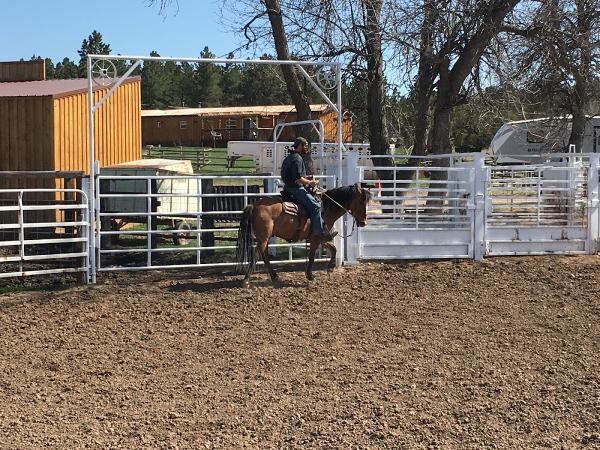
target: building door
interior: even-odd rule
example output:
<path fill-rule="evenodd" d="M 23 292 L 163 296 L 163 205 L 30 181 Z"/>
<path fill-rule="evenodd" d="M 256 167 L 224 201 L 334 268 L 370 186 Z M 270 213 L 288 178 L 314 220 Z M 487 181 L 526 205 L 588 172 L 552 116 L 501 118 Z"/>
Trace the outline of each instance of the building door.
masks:
<path fill-rule="evenodd" d="M 256 140 L 258 135 L 257 134 L 257 123 L 251 118 L 243 118 L 242 121 L 242 130 L 243 128 L 242 137 L 243 140 Z"/>

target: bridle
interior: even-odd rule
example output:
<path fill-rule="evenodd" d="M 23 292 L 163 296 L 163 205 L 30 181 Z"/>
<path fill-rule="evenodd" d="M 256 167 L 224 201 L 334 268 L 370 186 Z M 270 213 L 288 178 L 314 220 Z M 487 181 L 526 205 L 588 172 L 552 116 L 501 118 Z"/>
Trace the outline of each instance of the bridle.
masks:
<path fill-rule="evenodd" d="M 335 200 L 330 196 L 327 194 L 325 190 L 315 189 L 316 190 L 314 191 L 323 196 L 325 196 L 335 204 L 345 211 L 346 213 L 350 214 L 353 219 L 353 224 L 351 233 L 345 236 L 339 236 L 342 238 L 347 238 L 353 235 L 354 232 L 357 224 L 356 219 L 352 214 L 350 210 L 346 208 Z"/>

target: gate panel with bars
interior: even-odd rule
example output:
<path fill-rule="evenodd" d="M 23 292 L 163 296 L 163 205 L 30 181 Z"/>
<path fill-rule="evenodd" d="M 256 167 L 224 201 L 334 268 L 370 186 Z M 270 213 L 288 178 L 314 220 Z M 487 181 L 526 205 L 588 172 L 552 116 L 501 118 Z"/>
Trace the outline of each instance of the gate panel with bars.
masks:
<path fill-rule="evenodd" d="M 386 166 L 360 167 L 358 175 L 360 182 L 372 186 L 373 200 L 369 206 L 367 226 L 358 230 L 354 238 L 348 241 L 348 260 L 378 259 L 478 258 L 476 250 L 475 215 L 475 203 L 477 195 L 476 173 L 478 160 L 461 166 L 455 165 L 453 160 L 436 159 L 430 166 L 412 165 L 397 165 L 391 168 Z M 378 175 L 384 175 L 381 180 Z"/>
<path fill-rule="evenodd" d="M 487 203 L 486 232 L 486 255 L 515 255 L 538 254 L 575 254 L 588 252 L 588 168 L 581 164 L 561 165 L 546 165 L 502 167 L 494 166 L 489 168 L 486 197 Z"/>
<path fill-rule="evenodd" d="M 96 202 L 100 207 L 97 213 L 97 222 L 102 224 L 97 236 L 98 253 L 97 268 L 98 272 L 109 271 L 158 269 L 193 267 L 227 267 L 236 265 L 235 257 L 236 241 L 241 213 L 245 206 L 261 198 L 279 196 L 277 187 L 278 177 L 256 175 L 238 176 L 181 175 L 132 176 L 127 175 L 99 175 L 97 179 Z M 304 262 L 306 254 L 305 242 L 288 243 L 278 240 L 270 243 L 272 262 L 278 263 Z M 323 187 L 333 187 L 335 177 L 320 177 Z"/>
<path fill-rule="evenodd" d="M 370 167 L 358 166 L 356 156 L 345 155 L 342 184 L 361 182 L 370 185 L 373 195 L 366 227 L 352 231 L 351 219 L 347 220 L 345 244 L 348 262 L 375 259 L 479 258 L 483 255 L 498 255 L 596 253 L 600 231 L 599 155 L 592 155 L 586 161 L 526 166 L 484 166 L 481 156 L 457 157 L 429 166 L 419 164 Z M 136 176 L 96 176 L 95 223 L 102 224 L 96 235 L 97 266 L 92 263 L 88 250 L 91 238 L 87 196 L 83 189 L 0 189 L 0 278 L 42 274 L 77 272 L 90 277 L 95 271 L 159 269 L 165 268 L 234 266 L 235 243 L 241 211 L 245 205 L 261 197 L 277 195 L 277 177 L 256 175 L 240 176 L 179 175 Z M 280 263 L 305 261 L 305 243 L 273 242 L 274 256 Z M 323 187 L 331 187 L 336 177 L 329 176 L 322 179 Z"/>
<path fill-rule="evenodd" d="M 63 273 L 82 273 L 82 281 L 87 281 L 89 273 L 88 248 L 89 227 L 88 206 L 88 198 L 83 190 L 75 189 L 0 189 L 0 278 Z"/>

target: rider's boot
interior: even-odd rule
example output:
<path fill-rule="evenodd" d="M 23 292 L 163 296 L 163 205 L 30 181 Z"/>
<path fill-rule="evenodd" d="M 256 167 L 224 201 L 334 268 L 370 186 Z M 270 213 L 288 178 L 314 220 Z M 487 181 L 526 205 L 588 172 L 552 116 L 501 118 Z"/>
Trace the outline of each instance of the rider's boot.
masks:
<path fill-rule="evenodd" d="M 330 232 L 329 230 L 325 229 L 322 232 L 319 237 L 321 241 L 326 242 L 332 241 L 338 233 L 337 231 Z"/>

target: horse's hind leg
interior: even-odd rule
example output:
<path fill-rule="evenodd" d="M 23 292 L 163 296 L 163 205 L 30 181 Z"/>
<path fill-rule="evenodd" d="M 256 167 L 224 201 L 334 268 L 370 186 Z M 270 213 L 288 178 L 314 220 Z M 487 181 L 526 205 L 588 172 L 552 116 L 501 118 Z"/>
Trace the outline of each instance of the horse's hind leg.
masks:
<path fill-rule="evenodd" d="M 250 284 L 250 278 L 252 270 L 253 269 L 251 264 L 248 264 L 248 266 L 246 270 L 245 276 L 242 283 L 242 287 L 247 288 L 249 288 Z"/>
<path fill-rule="evenodd" d="M 275 283 L 279 282 L 279 277 L 273 268 L 270 262 L 268 251 L 268 238 L 267 240 L 259 242 L 258 247 L 263 260 L 268 271 L 272 281 Z"/>

